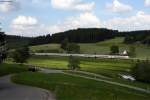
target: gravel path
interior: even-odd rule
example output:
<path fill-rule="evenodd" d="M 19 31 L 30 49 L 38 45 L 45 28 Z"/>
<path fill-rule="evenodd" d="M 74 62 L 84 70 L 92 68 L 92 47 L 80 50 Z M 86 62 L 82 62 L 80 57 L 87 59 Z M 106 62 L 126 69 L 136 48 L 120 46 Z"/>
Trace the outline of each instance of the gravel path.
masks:
<path fill-rule="evenodd" d="M 10 81 L 11 75 L 8 76 L 0 77 L 0 100 L 55 100 L 53 95 L 48 91 L 43 89 L 33 87 L 21 85 L 15 84 Z"/>

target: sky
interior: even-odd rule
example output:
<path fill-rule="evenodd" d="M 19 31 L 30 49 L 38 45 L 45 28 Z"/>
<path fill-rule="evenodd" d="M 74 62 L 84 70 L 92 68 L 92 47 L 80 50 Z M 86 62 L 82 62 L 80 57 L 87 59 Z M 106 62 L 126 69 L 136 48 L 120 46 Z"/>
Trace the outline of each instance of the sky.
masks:
<path fill-rule="evenodd" d="M 113 29 L 121 31 L 145 30 L 150 30 L 150 0 L 10 0 L 14 2 L 1 2 L 0 5 L 0 21 L 1 23 L 0 27 L 6 32 L 6 34 L 14 35 L 29 36 L 36 36 L 48 34 L 52 34 L 72 29 L 83 28 L 106 28 Z M 7 0 L 0 0 L 1 1 L 9 1 Z"/>

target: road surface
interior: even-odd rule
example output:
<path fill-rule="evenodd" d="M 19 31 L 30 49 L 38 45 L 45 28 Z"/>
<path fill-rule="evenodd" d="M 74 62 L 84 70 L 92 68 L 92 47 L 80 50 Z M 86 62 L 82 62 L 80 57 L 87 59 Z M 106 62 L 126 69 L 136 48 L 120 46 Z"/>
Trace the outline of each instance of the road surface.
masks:
<path fill-rule="evenodd" d="M 55 100 L 53 95 L 48 91 L 43 89 L 32 87 L 21 85 L 15 84 L 10 81 L 11 75 L 8 76 L 0 77 L 0 100 Z"/>
<path fill-rule="evenodd" d="M 125 56 L 115 55 L 104 55 L 90 54 L 72 54 L 58 53 L 32 53 L 32 55 L 43 56 L 65 56 L 66 57 L 71 56 L 82 57 L 93 58 L 97 57 L 95 58 L 114 58 L 125 59 L 129 59 L 129 56 Z"/>

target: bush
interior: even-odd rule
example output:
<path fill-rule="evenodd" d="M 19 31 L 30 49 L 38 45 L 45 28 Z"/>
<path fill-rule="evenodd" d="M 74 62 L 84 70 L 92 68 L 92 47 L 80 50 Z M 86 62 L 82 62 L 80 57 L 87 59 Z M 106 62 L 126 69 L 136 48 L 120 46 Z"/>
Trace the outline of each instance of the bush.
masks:
<path fill-rule="evenodd" d="M 14 62 L 19 63 L 25 63 L 29 57 L 30 56 L 29 49 L 28 47 L 21 47 L 23 48 L 16 49 L 13 53 L 12 57 L 13 57 Z"/>
<path fill-rule="evenodd" d="M 144 82 L 149 82 L 150 84 L 150 61 L 146 60 L 148 61 L 139 61 L 133 66 L 132 70 L 132 74 L 135 78 L 136 80 Z"/>
<path fill-rule="evenodd" d="M 76 57 L 70 56 L 69 58 L 69 62 L 68 67 L 69 69 L 74 70 L 80 69 L 80 62 Z"/>
<path fill-rule="evenodd" d="M 112 54 L 119 54 L 119 47 L 115 45 L 113 45 L 113 47 L 112 45 L 110 49 L 111 53 Z"/>
<path fill-rule="evenodd" d="M 136 57 L 136 50 L 135 46 L 130 46 L 129 49 L 129 56 L 132 57 Z"/>
<path fill-rule="evenodd" d="M 64 50 L 68 49 L 67 48 L 67 46 L 69 42 L 68 38 L 65 38 L 61 43 L 61 48 Z"/>
<path fill-rule="evenodd" d="M 80 46 L 77 44 L 73 43 L 69 43 L 67 47 L 67 52 L 70 53 L 80 53 Z"/>

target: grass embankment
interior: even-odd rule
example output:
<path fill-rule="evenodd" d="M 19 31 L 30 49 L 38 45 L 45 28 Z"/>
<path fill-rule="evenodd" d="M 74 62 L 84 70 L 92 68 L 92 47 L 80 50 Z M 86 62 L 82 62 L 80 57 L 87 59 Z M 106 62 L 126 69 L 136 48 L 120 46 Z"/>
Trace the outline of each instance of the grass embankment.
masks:
<path fill-rule="evenodd" d="M 12 78 L 14 82 L 18 83 L 23 84 L 40 87 L 43 88 L 50 90 L 56 95 L 56 99 L 59 100 L 127 100 L 125 99 L 132 100 L 149 100 L 150 96 L 149 94 L 145 94 L 141 92 L 135 91 L 130 89 L 117 86 L 109 84 L 102 82 L 98 82 L 93 80 L 81 78 L 79 77 L 70 76 L 62 74 L 51 74 L 33 73 L 30 72 L 26 73 L 22 73 L 17 75 Z"/>
<path fill-rule="evenodd" d="M 124 42 L 123 44 L 124 38 L 119 37 L 117 38 L 116 38 L 108 40 L 102 42 L 92 43 L 79 43 L 81 49 L 81 53 L 100 54 L 109 54 L 110 52 L 110 47 L 113 45 L 118 45 L 120 49 L 120 52 L 123 52 L 124 50 L 128 50 L 131 45 L 134 46 L 135 46 L 136 50 L 136 54 L 138 58 L 144 58 L 142 59 L 150 58 L 150 46 L 148 46 L 140 44 L 124 44 Z M 46 45 L 33 46 L 30 48 L 32 52 L 55 52 L 53 53 L 57 52 L 55 53 L 59 52 L 63 52 L 62 51 L 60 48 L 60 44 L 44 44 Z"/>
<path fill-rule="evenodd" d="M 2 63 L 4 64 L 0 64 L 0 76 L 8 75 L 9 74 L 18 73 L 22 72 L 27 71 L 27 67 L 26 67 L 23 65 L 14 64 L 10 64 Z"/>

